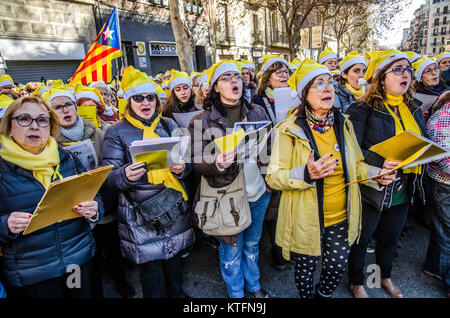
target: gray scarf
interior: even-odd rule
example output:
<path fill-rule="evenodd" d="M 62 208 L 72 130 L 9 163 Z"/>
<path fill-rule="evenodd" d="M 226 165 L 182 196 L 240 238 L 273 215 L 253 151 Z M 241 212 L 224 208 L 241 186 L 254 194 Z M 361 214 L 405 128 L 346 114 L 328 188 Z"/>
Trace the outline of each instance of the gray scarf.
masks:
<path fill-rule="evenodd" d="M 77 120 L 75 124 L 75 125 L 70 128 L 66 129 L 62 127 L 61 128 L 61 134 L 70 140 L 74 142 L 79 141 L 81 141 L 84 135 L 84 120 L 79 116 L 77 116 Z"/>

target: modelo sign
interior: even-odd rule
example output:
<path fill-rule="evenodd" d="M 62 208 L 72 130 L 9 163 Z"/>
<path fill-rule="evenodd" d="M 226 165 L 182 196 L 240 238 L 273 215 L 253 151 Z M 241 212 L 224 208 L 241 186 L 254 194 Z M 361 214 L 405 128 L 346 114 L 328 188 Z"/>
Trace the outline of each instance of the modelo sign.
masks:
<path fill-rule="evenodd" d="M 150 56 L 175 56 L 179 55 L 177 53 L 176 44 L 171 42 L 149 42 L 150 50 Z"/>

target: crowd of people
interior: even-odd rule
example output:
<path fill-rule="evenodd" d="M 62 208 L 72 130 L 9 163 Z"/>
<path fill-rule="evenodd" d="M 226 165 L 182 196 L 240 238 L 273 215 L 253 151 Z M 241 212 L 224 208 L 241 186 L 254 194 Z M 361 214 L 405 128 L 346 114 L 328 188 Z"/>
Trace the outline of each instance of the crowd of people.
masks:
<path fill-rule="evenodd" d="M 430 239 L 423 271 L 442 281 L 444 294 L 450 298 L 449 222 L 450 208 L 450 157 L 408 168 L 395 169 L 400 162 L 390 161 L 369 149 L 375 145 L 408 130 L 429 139 L 450 151 L 449 53 L 444 52 L 433 58 L 392 49 L 365 53 L 350 52 L 341 60 L 329 47 L 320 54 L 317 62 L 308 58 L 289 61 L 277 55 L 262 56 L 259 73 L 251 61 L 223 60 L 200 72 L 185 73 L 173 69 L 153 77 L 130 66 L 122 70 L 121 78 L 109 83 L 69 84 L 57 79 L 45 82 L 16 83 L 8 74 L 0 76 L 0 240 L 1 256 L 0 293 L 12 298 L 29 297 L 103 297 L 103 276 L 109 275 L 122 297 L 133 297 L 136 291 L 127 279 L 128 262 L 138 268 L 144 298 L 183 298 L 183 258 L 188 256 L 196 241 L 202 241 L 218 250 L 220 270 L 229 298 L 244 298 L 246 292 L 258 299 L 271 296 L 261 284 L 261 272 L 258 264 L 260 238 L 265 227 L 270 238 L 271 265 L 279 271 L 285 271 L 293 261 L 296 287 L 300 298 L 330 298 L 347 272 L 350 280 L 349 289 L 355 298 L 369 298 L 363 282 L 366 253 L 373 242 L 382 286 L 391 297 L 400 298 L 405 296 L 394 280 L 392 271 L 397 245 L 409 214 L 414 213 L 427 217 L 430 230 Z M 72 207 L 79 217 L 50 225 L 23 236 L 33 213 L 51 182 L 110 164 L 113 168 L 94 200 Z M 183 133 L 190 136 L 190 157 L 166 168 L 152 169 L 134 161 L 129 150 L 132 143 L 143 139 L 181 136 L 176 113 L 195 113 Z M 237 122 L 270 122 L 272 136 L 265 145 L 270 157 L 268 163 L 255 157 L 239 161 L 236 149 L 221 152 L 213 146 L 215 139 L 227 135 Z M 280 121 L 274 90 L 287 87 L 301 102 Z M 88 165 L 68 148 L 86 140 L 92 143 L 96 164 Z M 79 265 L 82 283 L 76 289 L 66 285 L 69 265 Z M 214 223 L 218 226 L 240 227 L 240 231 L 209 234 L 207 227 Z M 322 264 L 318 284 L 314 285 L 313 275 L 320 260 Z M 90 118 L 83 109 L 95 109 Z"/>

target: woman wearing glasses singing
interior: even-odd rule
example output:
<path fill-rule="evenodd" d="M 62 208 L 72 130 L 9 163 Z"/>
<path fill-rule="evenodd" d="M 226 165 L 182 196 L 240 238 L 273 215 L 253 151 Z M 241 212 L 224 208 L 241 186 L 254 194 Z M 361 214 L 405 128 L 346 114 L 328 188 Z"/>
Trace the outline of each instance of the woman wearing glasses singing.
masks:
<path fill-rule="evenodd" d="M 420 107 L 426 119 L 427 119 L 432 108 L 440 96 L 449 89 L 444 80 L 441 80 L 441 72 L 438 63 L 428 58 L 422 58 L 412 64 L 412 66 L 415 70 L 415 92 L 414 97 L 421 103 Z"/>
<path fill-rule="evenodd" d="M 61 134 L 55 139 L 59 144 L 64 147 L 73 145 L 88 139 L 92 141 L 93 148 L 95 151 L 96 160 L 83 160 L 86 169 L 89 170 L 96 168 L 95 163 L 96 161 L 99 166 L 102 160 L 102 149 L 104 133 L 99 129 L 94 126 L 94 124 L 80 117 L 77 113 L 77 106 L 75 96 L 69 91 L 56 88 L 51 88 L 48 93 L 49 95 L 49 101 L 53 110 L 56 114 L 61 128 Z"/>
<path fill-rule="evenodd" d="M 0 126 L 0 135 L 2 147 L 0 151 L 0 244 L 3 254 L 3 271 L 8 297 L 48 297 L 52 298 L 73 297 L 91 297 L 91 260 L 94 256 L 95 246 L 89 223 L 98 221 L 103 215 L 101 200 L 96 196 L 96 201 L 84 202 L 74 207 L 74 211 L 80 214 L 83 218 L 77 218 L 53 224 L 26 235 L 23 233 L 35 209 L 52 181 L 61 179 L 86 171 L 79 160 L 69 152 L 58 146 L 55 137 L 59 136 L 60 128 L 57 116 L 41 98 L 33 96 L 27 96 L 13 102 L 8 108 Z M 73 273 L 74 265 L 78 266 L 79 280 L 79 288 L 70 288 L 68 276 Z"/>
<path fill-rule="evenodd" d="M 377 55 L 369 64 L 365 79 L 372 82 L 370 88 L 361 102 L 357 102 L 351 105 L 347 111 L 354 126 L 356 135 L 364 156 L 366 163 L 378 167 L 391 170 L 397 166 L 400 162 L 389 161 L 368 149 L 372 146 L 386 140 L 408 129 L 420 135 L 424 135 L 425 129 L 425 122 L 421 111 L 413 102 L 411 83 L 414 70 L 411 66 L 407 54 L 396 50 L 388 50 Z M 376 247 L 376 263 L 381 269 L 381 284 L 392 297 L 403 297 L 402 291 L 393 281 L 391 277 L 392 266 L 396 251 L 396 245 L 407 218 L 409 206 L 416 190 L 423 197 L 422 179 L 424 174 L 421 165 L 407 169 L 399 169 L 395 183 L 386 187 L 380 193 L 362 184 L 361 189 L 363 204 L 362 224 L 361 236 L 358 243 L 353 246 L 349 258 L 350 289 L 355 297 L 369 297 L 364 287 L 364 266 L 367 246 L 377 228 Z"/>
<path fill-rule="evenodd" d="M 194 170 L 204 177 L 212 188 L 220 188 L 230 185 L 238 176 L 240 172 L 240 166 L 236 161 L 237 152 L 232 150 L 218 154 L 211 152 L 214 139 L 221 137 L 232 132 L 235 123 L 245 121 L 251 122 L 269 120 L 263 108 L 257 105 L 249 105 L 243 96 L 243 81 L 239 70 L 234 61 L 230 60 L 224 60 L 213 65 L 208 72 L 207 81 L 211 88 L 211 92 L 205 102 L 204 111 L 192 119 L 189 126 L 191 138 L 192 161 Z M 259 256 L 259 241 L 261 236 L 264 217 L 272 194 L 268 191 L 262 174 L 260 162 L 246 160 L 243 166 L 243 173 L 245 181 L 245 189 L 250 206 L 252 223 L 248 228 L 238 234 L 217 237 L 220 241 L 219 252 L 221 273 L 227 287 L 228 297 L 233 298 L 243 298 L 245 290 L 257 298 L 268 298 L 268 293 L 261 288 L 258 260 Z M 198 203 L 200 196 L 200 188 L 199 186 L 194 201 Z"/>
<path fill-rule="evenodd" d="M 293 258 L 295 262 L 295 281 L 300 298 L 312 298 L 331 297 L 336 289 L 344 274 L 351 245 L 356 241 L 360 233 L 361 205 L 359 185 L 355 181 L 377 176 L 387 170 L 373 167 L 363 162 L 364 158 L 356 139 L 351 122 L 332 106 L 335 96 L 334 91 L 337 85 L 327 67 L 306 58 L 289 80 L 289 85 L 301 99 L 301 103 L 293 114 L 276 126 L 275 138 L 266 178 L 267 183 L 271 188 L 282 191 L 276 233 L 276 242 L 282 249 L 282 255 L 287 260 Z M 379 184 L 386 185 L 393 181 L 394 175 L 390 174 L 363 182 L 378 191 Z M 322 268 L 318 284 L 314 287 L 313 274 L 322 255 Z"/>
<path fill-rule="evenodd" d="M 136 264 L 139 269 L 142 288 L 144 298 L 181 298 L 185 297 L 182 284 L 182 264 L 181 251 L 191 246 L 194 242 L 194 233 L 190 225 L 185 206 L 180 203 L 178 216 L 173 216 L 173 223 L 163 227 L 156 217 L 149 222 L 132 206 L 146 202 L 167 202 L 167 207 L 172 207 L 174 195 L 187 201 L 187 196 L 182 180 L 190 171 L 190 165 L 182 161 L 167 169 L 146 169 L 146 167 L 139 167 L 139 163 L 133 164 L 129 149 L 132 142 L 148 138 L 170 137 L 178 127 L 173 120 L 162 116 L 162 106 L 154 85 L 148 75 L 130 66 L 125 71 L 122 80 L 123 89 L 127 102 L 125 109 L 125 117 L 109 127 L 106 132 L 103 147 L 103 165 L 115 165 L 105 183 L 106 188 L 119 193 L 118 226 L 122 255 Z M 168 192 L 173 200 L 166 200 Z"/>

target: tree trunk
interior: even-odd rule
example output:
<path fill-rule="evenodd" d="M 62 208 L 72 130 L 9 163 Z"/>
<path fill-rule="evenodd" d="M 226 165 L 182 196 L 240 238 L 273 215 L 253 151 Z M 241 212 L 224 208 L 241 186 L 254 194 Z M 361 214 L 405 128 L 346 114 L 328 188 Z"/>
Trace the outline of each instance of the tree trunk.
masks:
<path fill-rule="evenodd" d="M 289 45 L 290 59 L 291 61 L 295 58 L 296 54 L 294 46 L 294 41 L 292 32 L 288 32 L 290 33 L 288 37 L 289 41 Z"/>
<path fill-rule="evenodd" d="M 186 22 L 184 11 L 184 4 L 183 0 L 169 0 L 170 10 L 171 23 L 175 39 L 181 71 L 187 72 L 188 74 L 194 70 L 193 59 L 193 55 L 195 44 L 192 34 L 189 30 L 188 26 Z"/>
<path fill-rule="evenodd" d="M 209 34 L 210 38 L 210 44 L 213 52 L 212 53 L 212 63 L 214 64 L 216 63 L 217 51 L 217 24 L 216 5 L 216 0 L 209 0 L 208 2 L 207 0 L 208 10 L 208 15 L 210 26 L 210 30 Z"/>
<path fill-rule="evenodd" d="M 322 26 L 321 33 L 321 51 L 323 51 L 325 49 L 324 44 L 324 29 L 325 23 L 325 19 L 324 17 L 325 13 L 324 11 L 321 15 L 321 28 Z"/>
<path fill-rule="evenodd" d="M 340 43 L 341 37 L 337 37 L 337 55 L 338 59 L 339 57 L 340 53 L 339 55 L 340 49 Z"/>

